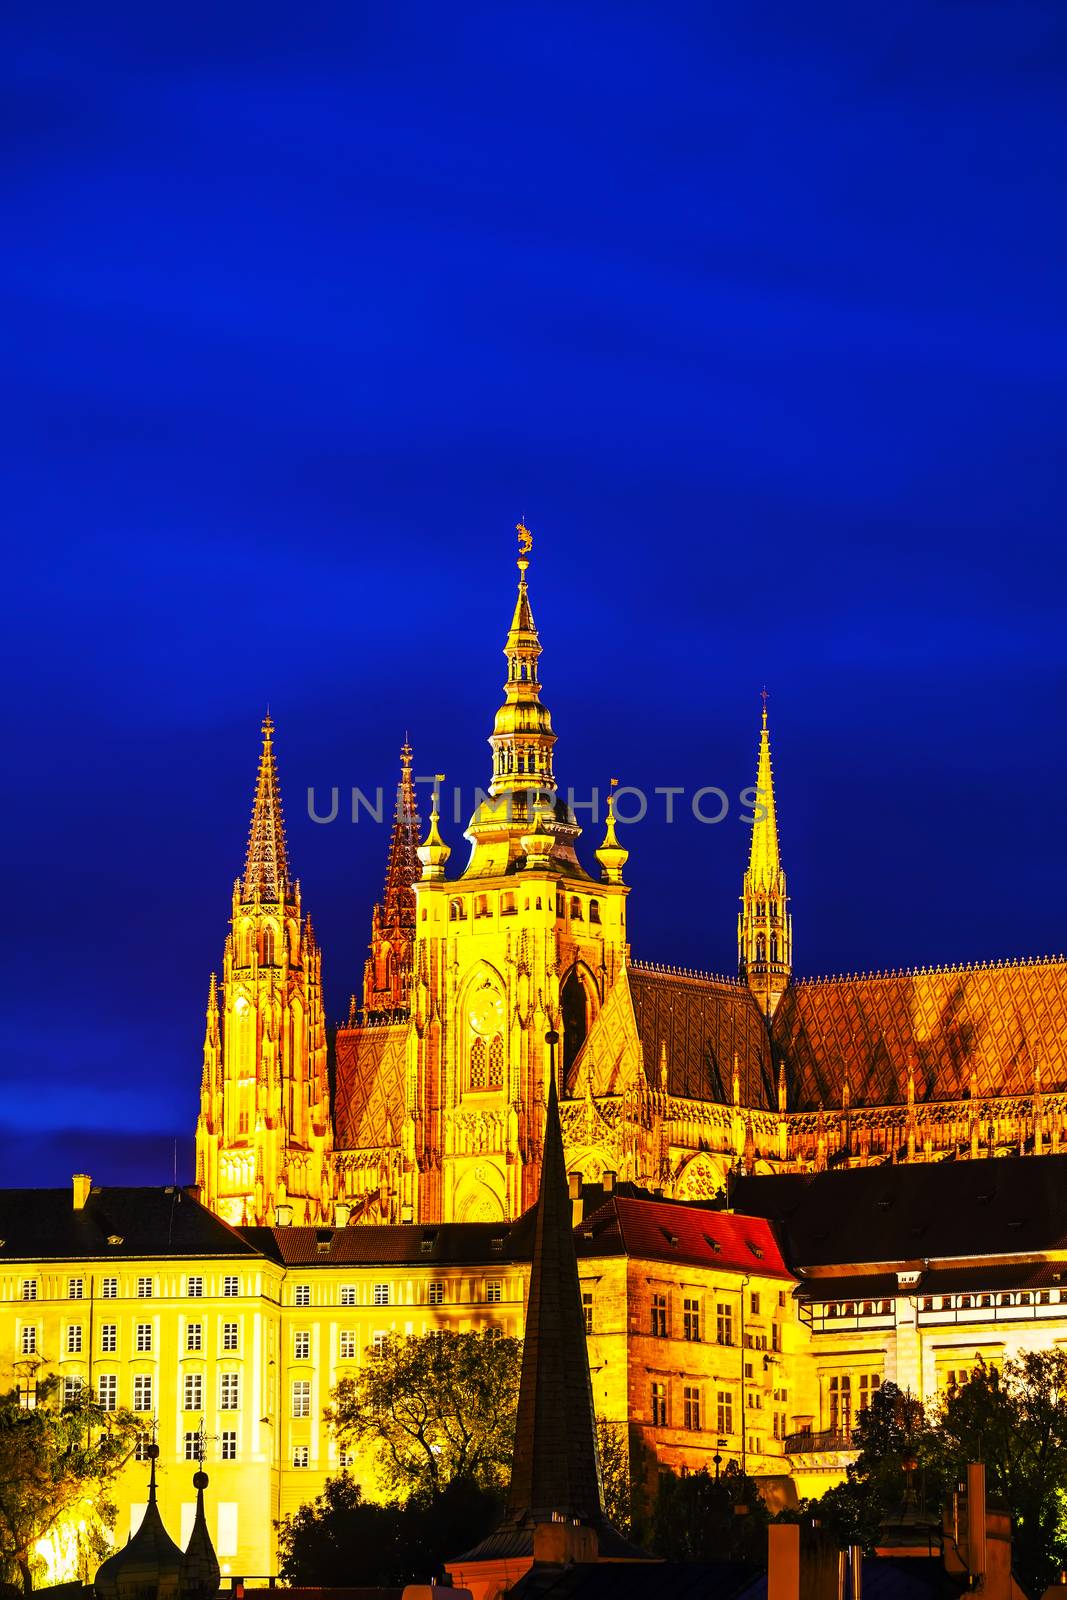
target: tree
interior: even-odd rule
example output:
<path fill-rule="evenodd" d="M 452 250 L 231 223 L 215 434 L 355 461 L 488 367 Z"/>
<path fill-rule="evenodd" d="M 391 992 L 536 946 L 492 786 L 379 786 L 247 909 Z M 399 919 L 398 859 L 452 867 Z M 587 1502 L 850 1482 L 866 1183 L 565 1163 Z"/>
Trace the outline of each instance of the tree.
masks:
<path fill-rule="evenodd" d="M 504 1489 L 510 1479 L 522 1344 L 514 1338 L 488 1338 L 478 1333 L 436 1332 L 420 1336 L 391 1335 L 354 1378 L 344 1379 L 335 1389 L 328 1417 L 339 1441 L 374 1447 L 388 1486 L 412 1494 L 438 1495 L 454 1479 L 467 1478 L 490 1493 Z"/>
<path fill-rule="evenodd" d="M 89 1520 L 94 1554 L 101 1558 L 108 1552 L 103 1530 L 114 1526 L 116 1511 L 107 1494 L 114 1479 L 131 1454 L 142 1425 L 132 1412 L 106 1412 L 85 1388 L 68 1404 L 59 1405 L 57 1377 L 39 1382 L 35 1407 L 21 1405 L 18 1391 L 0 1396 L 0 1577 L 19 1575 L 24 1593 L 33 1591 L 34 1546 L 80 1505 L 91 1504 L 95 1517 Z"/>
<path fill-rule="evenodd" d="M 669 1471 L 660 1472 L 653 1514 L 651 1550 L 668 1560 L 684 1562 L 728 1559 L 758 1566 L 764 1562 L 769 1515 L 754 1480 L 731 1461 L 719 1477 L 712 1477 L 705 1468 L 683 1477 Z"/>
<path fill-rule="evenodd" d="M 1001 1500 L 1013 1518 L 1013 1564 L 1023 1586 L 1036 1595 L 1054 1581 L 1067 1562 L 1067 1351 L 1053 1350 L 1025 1354 L 1005 1362 L 1000 1370 L 980 1362 L 964 1383 L 950 1387 L 940 1405 L 933 1434 L 932 1465 L 948 1488 L 961 1479 L 969 1460 L 985 1462 L 989 1497 Z"/>
<path fill-rule="evenodd" d="M 466 1479 L 455 1479 L 438 1494 L 413 1496 L 404 1504 L 394 1502 L 380 1505 L 364 1501 L 361 1489 L 347 1474 L 328 1480 L 318 1500 L 278 1523 L 281 1577 L 295 1587 L 395 1586 L 410 1583 L 428 1583 L 440 1576 L 443 1562 L 463 1553 L 488 1533 L 499 1517 L 499 1501 Z"/>
<path fill-rule="evenodd" d="M 604 1495 L 604 1508 L 607 1521 L 625 1537 L 630 1537 L 633 1499 L 628 1426 L 597 1418 L 597 1434 Z"/>

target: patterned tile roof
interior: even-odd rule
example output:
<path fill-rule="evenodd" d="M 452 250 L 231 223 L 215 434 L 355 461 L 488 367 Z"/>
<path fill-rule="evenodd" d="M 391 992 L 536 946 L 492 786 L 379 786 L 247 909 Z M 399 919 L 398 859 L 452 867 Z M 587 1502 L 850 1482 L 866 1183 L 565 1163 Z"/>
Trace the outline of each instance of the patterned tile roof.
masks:
<path fill-rule="evenodd" d="M 403 1082 L 408 1024 L 406 1020 L 387 1025 L 339 1029 L 336 1038 L 335 1136 L 337 1149 L 377 1149 L 391 1146 L 398 1140 L 403 1116 Z"/>
<path fill-rule="evenodd" d="M 1067 962 L 1053 960 L 834 978 L 795 983 L 786 991 L 774 1015 L 772 1032 L 776 1058 L 785 1061 L 790 1110 L 840 1105 L 846 1069 L 853 1104 L 886 1105 L 906 1102 L 909 1058 L 915 1061 L 915 1101 L 956 1099 L 971 1089 L 973 1076 L 977 1096 L 984 1098 L 1032 1093 L 1035 1065 L 1040 1065 L 1044 1091 L 1067 1089 Z"/>
<path fill-rule="evenodd" d="M 733 1060 L 737 1054 L 742 1105 L 767 1109 L 776 1104 L 769 1038 L 760 1010 L 747 986 L 735 980 L 634 963 L 627 972 L 649 1084 L 659 1087 L 661 1046 L 666 1045 L 669 1090 L 675 1096 L 731 1103 Z"/>

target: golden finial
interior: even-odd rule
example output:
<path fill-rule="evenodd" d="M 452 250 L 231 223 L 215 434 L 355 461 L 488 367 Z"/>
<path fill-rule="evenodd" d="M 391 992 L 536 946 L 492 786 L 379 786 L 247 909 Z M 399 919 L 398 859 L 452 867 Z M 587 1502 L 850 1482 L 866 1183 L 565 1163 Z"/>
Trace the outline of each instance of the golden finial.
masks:
<path fill-rule="evenodd" d="M 762 725 L 765 730 L 767 727 L 767 703 L 769 696 L 765 685 L 761 691 L 761 698 L 763 703 L 762 710 Z"/>
<path fill-rule="evenodd" d="M 532 549 L 533 533 L 522 520 L 515 526 L 518 537 L 519 556 L 528 556 Z"/>

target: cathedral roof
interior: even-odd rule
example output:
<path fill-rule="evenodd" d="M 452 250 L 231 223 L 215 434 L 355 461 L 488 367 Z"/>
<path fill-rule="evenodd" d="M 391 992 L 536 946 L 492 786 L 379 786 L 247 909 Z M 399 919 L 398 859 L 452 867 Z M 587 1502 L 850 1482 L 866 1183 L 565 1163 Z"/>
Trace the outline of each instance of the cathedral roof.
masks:
<path fill-rule="evenodd" d="M 743 1106 L 769 1108 L 775 1104 L 770 1045 L 764 1020 L 749 988 L 736 980 L 632 962 L 627 972 L 648 1083 L 659 1088 L 661 1052 L 665 1044 L 669 1092 L 680 1097 L 729 1103 L 732 1099 L 733 1061 L 737 1058 Z"/>
<path fill-rule="evenodd" d="M 785 991 L 771 1025 L 776 1057 L 785 1061 L 790 1110 L 839 1105 L 846 1071 L 853 1104 L 886 1105 L 906 1102 L 909 1061 L 914 1061 L 916 1101 L 959 1099 L 973 1088 L 980 1098 L 1031 1094 L 1037 1066 L 1044 1091 L 1067 1089 L 1067 963 L 1060 959 L 854 976 L 796 982 Z"/>
<path fill-rule="evenodd" d="M 392 1147 L 398 1139 L 404 1111 L 403 1081 L 408 1025 L 405 1019 L 393 1024 L 339 1029 L 336 1038 L 335 1146 L 340 1149 L 375 1149 Z"/>

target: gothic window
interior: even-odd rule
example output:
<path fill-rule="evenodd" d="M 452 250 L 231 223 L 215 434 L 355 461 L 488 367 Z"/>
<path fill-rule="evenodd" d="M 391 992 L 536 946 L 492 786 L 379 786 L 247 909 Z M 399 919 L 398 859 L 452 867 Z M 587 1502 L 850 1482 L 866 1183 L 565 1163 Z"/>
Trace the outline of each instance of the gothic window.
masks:
<path fill-rule="evenodd" d="M 776 934 L 772 934 L 770 944 L 770 958 L 772 963 L 778 962 L 778 940 Z"/>
<path fill-rule="evenodd" d="M 274 965 L 275 937 L 273 926 L 268 925 L 263 929 L 262 942 L 262 964 L 268 966 Z"/>
<path fill-rule="evenodd" d="M 375 987 L 380 990 L 388 989 L 391 983 L 392 951 L 390 944 L 386 942 L 381 945 L 377 953 L 375 980 Z"/>
<path fill-rule="evenodd" d="M 563 1067 L 565 1079 L 585 1040 L 590 1020 L 587 994 L 577 968 L 573 968 L 561 988 L 560 999 L 563 1027 Z"/>
<path fill-rule="evenodd" d="M 498 1087 L 503 1084 L 504 1052 L 504 1044 L 502 1036 L 498 1034 L 492 1038 L 489 1047 L 489 1063 L 488 1078 L 491 1086 Z"/>
<path fill-rule="evenodd" d="M 450 920 L 465 920 L 465 912 L 464 903 L 461 898 L 455 898 L 449 902 L 449 916 Z"/>
<path fill-rule="evenodd" d="M 486 1087 L 487 1063 L 487 1050 L 485 1040 L 479 1037 L 473 1041 L 470 1053 L 470 1088 L 479 1089 Z"/>
<path fill-rule="evenodd" d="M 776 919 L 778 915 L 778 904 L 776 900 L 771 902 L 770 908 L 771 916 Z"/>
<path fill-rule="evenodd" d="M 756 961 L 763 962 L 766 958 L 766 940 L 764 934 L 760 933 L 757 937 L 756 942 Z"/>

